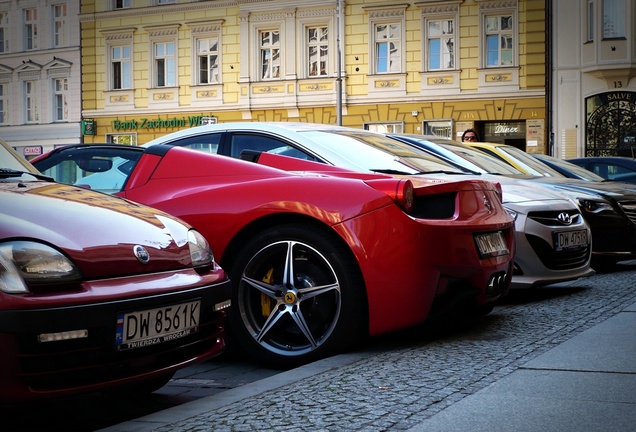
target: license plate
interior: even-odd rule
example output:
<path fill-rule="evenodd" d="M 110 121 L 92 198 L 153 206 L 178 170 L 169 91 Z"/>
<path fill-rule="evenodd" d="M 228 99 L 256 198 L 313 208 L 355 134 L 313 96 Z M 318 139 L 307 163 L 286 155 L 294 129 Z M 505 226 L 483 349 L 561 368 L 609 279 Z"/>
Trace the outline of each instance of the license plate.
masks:
<path fill-rule="evenodd" d="M 481 258 L 487 258 L 505 255 L 510 253 L 503 234 L 500 230 L 492 233 L 480 234 L 475 235 L 475 239 Z"/>
<path fill-rule="evenodd" d="M 584 247 L 589 244 L 587 233 L 588 235 L 587 230 L 575 230 L 577 231 L 557 232 L 553 232 L 554 245 L 554 249 L 557 251 Z"/>
<path fill-rule="evenodd" d="M 117 316 L 116 346 L 118 350 L 123 350 L 143 347 L 165 342 L 183 337 L 198 331 L 200 315 L 200 300 L 166 306 L 158 308 L 122 313 Z"/>

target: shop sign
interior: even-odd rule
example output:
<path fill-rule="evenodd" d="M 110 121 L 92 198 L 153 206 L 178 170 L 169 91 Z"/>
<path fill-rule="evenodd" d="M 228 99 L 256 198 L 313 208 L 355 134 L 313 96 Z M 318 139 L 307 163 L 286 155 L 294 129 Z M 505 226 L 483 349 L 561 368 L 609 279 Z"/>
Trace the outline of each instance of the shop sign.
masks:
<path fill-rule="evenodd" d="M 129 120 L 123 120 L 117 119 L 113 120 L 112 125 L 113 130 L 119 131 L 132 130 L 147 129 L 178 128 L 199 126 L 202 122 L 203 116 L 189 116 L 179 118 L 175 117 L 163 119 L 159 117 L 155 118 L 145 118 Z"/>
<path fill-rule="evenodd" d="M 485 124 L 485 135 L 495 136 L 500 137 L 517 138 L 521 138 L 525 139 L 526 131 L 525 122 L 499 122 L 497 123 L 489 123 Z"/>
<path fill-rule="evenodd" d="M 29 146 L 23 148 L 23 155 L 26 156 L 37 156 L 42 154 L 42 146 Z"/>

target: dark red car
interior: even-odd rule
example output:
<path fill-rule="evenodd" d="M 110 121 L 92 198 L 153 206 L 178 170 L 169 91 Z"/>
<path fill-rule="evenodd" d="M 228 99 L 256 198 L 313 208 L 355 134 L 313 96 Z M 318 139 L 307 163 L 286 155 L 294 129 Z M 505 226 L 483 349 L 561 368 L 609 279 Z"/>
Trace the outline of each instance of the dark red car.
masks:
<path fill-rule="evenodd" d="M 263 153 L 258 163 L 177 147 L 160 145 L 144 148 L 121 145 L 77 145 L 58 149 L 33 161 L 37 168 L 56 179 L 111 193 L 164 210 L 190 223 L 208 239 L 222 267 L 228 271 L 233 284 L 232 306 L 229 313 L 232 336 L 258 360 L 283 367 L 301 364 L 345 349 L 366 335 L 377 335 L 423 322 L 434 308 L 487 313 L 495 300 L 508 291 L 514 247 L 513 220 L 502 207 L 500 192 L 493 183 L 476 180 L 455 181 L 355 172 L 307 161 L 302 173 L 272 168 L 289 157 Z"/>
<path fill-rule="evenodd" d="M 180 220 L 163 212 L 119 198 L 77 187 L 48 181 L 5 144 L 0 145 L 0 405 L 104 390 L 150 392 L 164 385 L 179 368 L 220 354 L 225 348 L 225 309 L 229 307 L 231 287 L 226 273 L 218 266 L 204 237 Z"/>

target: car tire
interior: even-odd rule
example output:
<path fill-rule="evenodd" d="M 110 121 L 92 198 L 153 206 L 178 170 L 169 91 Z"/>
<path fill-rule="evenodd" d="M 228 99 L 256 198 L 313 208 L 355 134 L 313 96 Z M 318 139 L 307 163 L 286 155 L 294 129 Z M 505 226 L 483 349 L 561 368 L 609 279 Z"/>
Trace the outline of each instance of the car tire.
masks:
<path fill-rule="evenodd" d="M 340 238 L 325 228 L 302 224 L 290 224 L 271 228 L 260 233 L 243 247 L 231 267 L 230 278 L 233 284 L 232 305 L 229 315 L 230 337 L 255 359 L 271 367 L 285 369 L 298 366 L 322 358 L 351 347 L 367 331 L 367 304 L 364 283 L 355 260 Z"/>

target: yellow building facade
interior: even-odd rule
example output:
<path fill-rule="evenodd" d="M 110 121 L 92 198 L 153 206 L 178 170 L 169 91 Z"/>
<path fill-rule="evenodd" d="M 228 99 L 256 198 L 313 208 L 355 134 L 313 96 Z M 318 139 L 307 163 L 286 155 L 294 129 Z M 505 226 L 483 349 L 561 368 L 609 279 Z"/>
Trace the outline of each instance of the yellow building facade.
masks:
<path fill-rule="evenodd" d="M 118 142 L 141 144 L 165 134 L 207 122 L 256 121 L 293 121 L 325 123 L 368 129 L 457 137 L 467 128 L 476 127 L 484 140 L 510 143 L 530 152 L 546 153 L 546 0 L 466 0 L 391 2 L 360 0 L 272 0 L 256 1 L 122 0 L 106 1 L 82 0 L 80 18 L 82 42 L 82 109 L 84 142 Z"/>

